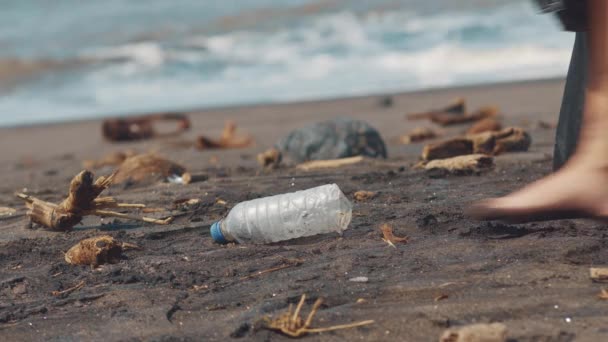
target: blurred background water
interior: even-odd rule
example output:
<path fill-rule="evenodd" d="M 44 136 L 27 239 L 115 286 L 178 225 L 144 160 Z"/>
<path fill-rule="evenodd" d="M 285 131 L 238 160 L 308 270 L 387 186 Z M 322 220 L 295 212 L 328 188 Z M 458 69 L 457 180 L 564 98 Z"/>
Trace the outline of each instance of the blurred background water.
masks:
<path fill-rule="evenodd" d="M 0 15 L 0 126 L 117 115 L 232 105 L 340 97 L 469 84 L 563 76 L 567 70 L 574 35 L 560 31 L 559 23 L 551 15 L 540 15 L 530 0 L 401 0 L 259 0 L 225 1 L 203 0 L 117 0 L 95 1 L 66 0 L 50 1 L 23 0 L 19 1 L 2 1 Z"/>

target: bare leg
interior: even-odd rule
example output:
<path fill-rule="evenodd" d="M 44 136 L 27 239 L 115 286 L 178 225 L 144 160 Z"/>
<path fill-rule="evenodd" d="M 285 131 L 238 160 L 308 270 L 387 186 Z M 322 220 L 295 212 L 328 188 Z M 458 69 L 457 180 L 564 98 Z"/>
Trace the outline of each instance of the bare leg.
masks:
<path fill-rule="evenodd" d="M 519 191 L 505 197 L 483 201 L 474 205 L 469 212 L 475 218 L 486 220 L 498 219 L 519 222 L 565 218 L 585 217 L 596 218 L 608 221 L 608 0 L 589 0 L 589 72 L 585 100 L 585 108 L 579 142 L 575 153 L 559 171 L 536 182 Z"/>

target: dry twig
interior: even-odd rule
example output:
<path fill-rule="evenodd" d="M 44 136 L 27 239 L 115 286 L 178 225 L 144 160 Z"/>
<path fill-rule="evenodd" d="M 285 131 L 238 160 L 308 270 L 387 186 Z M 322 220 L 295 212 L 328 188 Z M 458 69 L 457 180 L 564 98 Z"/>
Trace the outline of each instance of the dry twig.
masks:
<path fill-rule="evenodd" d="M 374 323 L 374 320 L 368 320 L 349 324 L 339 325 L 323 328 L 311 328 L 312 321 L 315 315 L 322 303 L 322 299 L 317 299 L 313 305 L 311 311 L 305 321 L 300 316 L 300 312 L 305 302 L 306 296 L 307 295 L 303 294 L 294 312 L 293 309 L 293 305 L 290 304 L 288 311 L 273 319 L 266 317 L 263 320 L 263 327 L 270 330 L 275 330 L 291 337 L 301 337 L 309 333 L 318 333 L 351 328 L 372 324 Z"/>
<path fill-rule="evenodd" d="M 60 291 L 52 291 L 51 295 L 52 294 L 54 296 L 59 296 L 63 294 L 70 293 L 77 290 L 82 289 L 80 288 L 84 287 L 85 283 L 86 282 L 82 281 L 81 282 L 74 286 L 70 288 Z"/>
<path fill-rule="evenodd" d="M 278 266 L 264 270 L 255 272 L 249 275 L 240 278 L 241 281 L 261 276 L 262 275 L 288 268 L 301 265 L 303 261 L 299 260 L 295 259 L 297 260 L 288 260 L 287 259 L 288 263 Z"/>
<path fill-rule="evenodd" d="M 366 201 L 375 197 L 376 196 L 376 192 L 360 190 L 354 193 L 354 199 L 357 201 Z"/>
<path fill-rule="evenodd" d="M 332 168 L 336 168 L 359 163 L 364 160 L 364 156 L 354 156 L 354 157 L 326 160 L 316 160 L 303 163 L 296 166 L 296 168 L 300 170 L 307 171 L 319 169 Z"/>

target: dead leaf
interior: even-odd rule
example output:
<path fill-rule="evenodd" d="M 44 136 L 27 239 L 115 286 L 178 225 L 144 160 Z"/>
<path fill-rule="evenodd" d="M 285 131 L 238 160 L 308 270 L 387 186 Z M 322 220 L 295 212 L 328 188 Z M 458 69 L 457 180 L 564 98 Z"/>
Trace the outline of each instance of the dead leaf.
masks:
<path fill-rule="evenodd" d="M 217 140 L 203 136 L 198 136 L 196 143 L 196 147 L 201 150 L 205 149 L 230 148 L 242 148 L 250 146 L 254 143 L 253 138 L 249 135 L 237 136 L 236 133 L 237 127 L 235 121 L 226 121 L 221 137 Z"/>
<path fill-rule="evenodd" d="M 407 243 L 408 241 L 408 237 L 398 237 L 393 234 L 393 228 L 390 224 L 384 223 L 386 224 L 381 225 L 380 229 L 383 235 L 383 240 L 391 246 L 395 248 L 396 248 L 395 244 L 398 243 Z"/>
<path fill-rule="evenodd" d="M 354 199 L 357 201 L 366 201 L 375 197 L 376 196 L 376 192 L 360 190 L 354 193 Z"/>
<path fill-rule="evenodd" d="M 266 329 L 278 331 L 290 337 L 301 337 L 309 333 L 318 333 L 357 327 L 366 325 L 373 324 L 374 320 L 368 320 L 349 324 L 339 325 L 323 328 L 311 328 L 313 318 L 318 310 L 322 303 L 322 299 L 317 299 L 314 304 L 306 320 L 300 317 L 300 312 L 305 302 L 306 296 L 307 295 L 303 294 L 294 312 L 291 304 L 286 312 L 275 318 L 264 317 L 262 320 L 262 327 Z"/>

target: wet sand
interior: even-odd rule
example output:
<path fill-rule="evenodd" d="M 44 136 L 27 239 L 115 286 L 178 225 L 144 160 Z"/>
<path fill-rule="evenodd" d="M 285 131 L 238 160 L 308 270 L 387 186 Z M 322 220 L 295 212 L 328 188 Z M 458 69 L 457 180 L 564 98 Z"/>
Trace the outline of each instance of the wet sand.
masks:
<path fill-rule="evenodd" d="M 308 340 L 336 341 L 341 340 L 436 341 L 445 328 L 476 322 L 504 322 L 513 341 L 596 341 L 608 339 L 608 304 L 596 298 L 602 286 L 589 280 L 589 267 L 607 262 L 605 225 L 581 219 L 516 225 L 474 222 L 463 215 L 463 209 L 474 200 L 503 195 L 550 172 L 554 130 L 538 127 L 538 121 L 556 122 L 564 83 L 561 79 L 395 94 L 393 107 L 378 106 L 379 96 L 312 102 L 216 109 L 192 114 L 193 130 L 179 138 L 113 145 L 102 140 L 99 121 L 0 129 L 0 206 L 21 208 L 16 217 L 0 220 L 0 338 L 5 341 L 70 340 L 124 340 L 185 341 L 241 339 L 246 340 L 288 340 L 275 332 L 254 329 L 261 316 L 279 314 L 306 292 L 309 305 L 321 296 L 325 301 L 314 322 L 318 327 L 375 319 L 375 325 L 308 336 Z M 107 193 L 125 202 L 142 202 L 151 207 L 169 207 L 178 198 L 199 198 L 201 203 L 179 213 L 169 227 L 88 217 L 70 234 L 26 229 L 23 205 L 12 193 L 27 188 L 28 193 L 50 201 L 59 201 L 64 196 L 70 179 L 82 169 L 81 160 L 102 157 L 106 152 L 128 149 L 157 151 L 194 171 L 209 174 L 209 180 L 188 185 L 162 184 L 128 188 L 113 186 Z M 504 124 L 526 127 L 534 140 L 529 152 L 498 156 L 495 169 L 478 175 L 432 178 L 423 171 L 413 169 L 423 144 L 397 145 L 392 139 L 423 123 L 404 121 L 404 114 L 441 106 L 458 96 L 466 97 L 471 109 L 484 105 L 498 105 L 504 114 Z M 331 183 L 336 182 L 350 199 L 357 190 L 378 191 L 378 196 L 366 202 L 355 202 L 352 224 L 342 237 L 332 234 L 267 245 L 216 246 L 209 237 L 209 225 L 240 201 Z M 254 156 L 290 130 L 305 124 L 337 115 L 367 120 L 381 132 L 387 143 L 390 159 L 330 170 L 305 172 L 289 167 L 267 172 L 258 168 Z M 126 252 L 126 260 L 94 270 L 84 266 L 68 266 L 62 254 L 80 239 L 105 234 L 142 246 L 143 250 Z M 179 148 L 173 143 L 203 134 L 219 136 L 224 120 L 234 119 L 241 129 L 254 135 L 258 144 L 248 149 L 199 151 Z M 411 241 L 392 248 L 382 241 L 378 226 L 383 223 L 393 224 L 397 236 L 407 235 Z M 280 266 L 296 258 L 302 264 L 257 276 L 257 272 Z M 69 288 L 83 281 L 83 289 L 55 297 L 50 292 Z M 456 126 L 445 131 L 449 136 L 466 130 L 467 126 Z M 348 280 L 362 275 L 370 280 L 362 284 Z M 111 169 L 101 169 L 96 174 L 108 174 Z M 435 301 L 442 294 L 448 298 Z"/>

